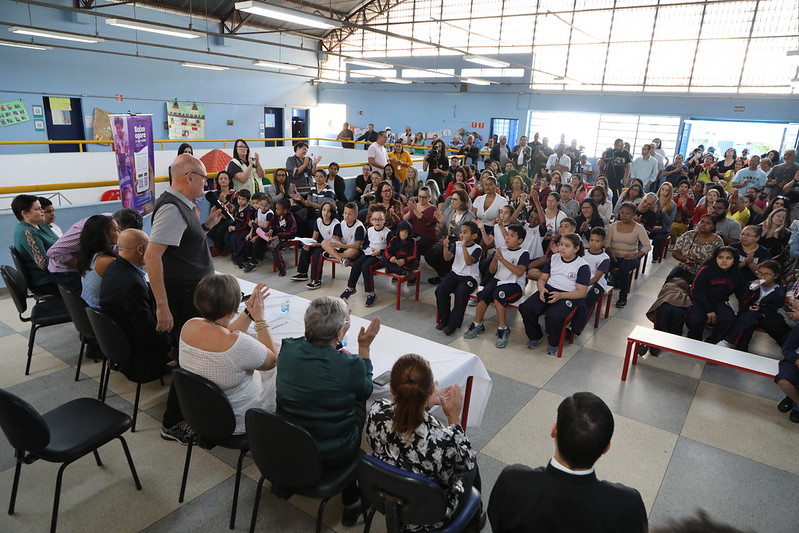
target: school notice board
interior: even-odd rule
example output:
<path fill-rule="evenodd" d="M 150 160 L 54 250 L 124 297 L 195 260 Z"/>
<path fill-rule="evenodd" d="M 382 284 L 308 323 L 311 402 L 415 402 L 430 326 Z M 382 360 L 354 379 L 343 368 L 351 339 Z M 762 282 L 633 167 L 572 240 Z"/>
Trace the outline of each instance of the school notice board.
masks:
<path fill-rule="evenodd" d="M 204 105 L 193 103 L 182 103 L 174 102 L 166 102 L 166 106 L 168 121 L 168 131 L 169 139 L 201 139 L 205 137 L 204 129 L 205 127 L 205 112 Z"/>
<path fill-rule="evenodd" d="M 10 126 L 30 120 L 28 113 L 22 100 L 19 99 L 5 103 L 0 104 L 0 127 Z"/>

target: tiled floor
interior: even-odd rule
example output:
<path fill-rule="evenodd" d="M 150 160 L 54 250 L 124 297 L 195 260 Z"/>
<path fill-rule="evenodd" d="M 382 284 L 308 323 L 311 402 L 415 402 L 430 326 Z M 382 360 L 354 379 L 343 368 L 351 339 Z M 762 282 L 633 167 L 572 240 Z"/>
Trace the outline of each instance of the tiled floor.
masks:
<path fill-rule="evenodd" d="M 550 432 L 560 400 L 581 389 L 596 392 L 609 404 L 617 420 L 611 451 L 596 464 L 599 477 L 639 488 L 654 526 L 704 507 L 712 516 L 743 528 L 769 533 L 796 532 L 799 521 L 797 506 L 787 501 L 799 486 L 799 427 L 774 408 L 782 396 L 771 380 L 667 353 L 642 359 L 625 384 L 619 380 L 627 333 L 637 324 L 651 325 L 644 315 L 671 266 L 670 262 L 650 268 L 636 283 L 628 307 L 601 321 L 599 330 L 588 329 L 558 358 L 545 355 L 545 347 L 527 351 L 520 316 L 510 310 L 511 343 L 502 351 L 494 348 L 492 311 L 487 318 L 488 333 L 469 342 L 460 336 L 446 337 L 434 329 L 434 290 L 423 281 L 420 301 L 415 303 L 406 288 L 401 312 L 394 309 L 394 291 L 387 278 L 379 277 L 377 307 L 364 308 L 362 291 L 350 301 L 355 315 L 381 317 L 384 323 L 413 334 L 477 353 L 493 376 L 493 389 L 482 427 L 469 431 L 478 456 L 486 497 L 503 467 L 513 463 L 544 465 L 554 452 Z M 185 504 L 177 501 L 185 448 L 158 437 L 167 388 L 156 383 L 144 386 L 137 432 L 127 436 L 145 490 L 136 492 L 119 445 L 112 443 L 101 451 L 105 466 L 99 469 L 89 456 L 66 469 L 59 521 L 60 531 L 225 531 L 230 510 L 236 454 L 226 450 L 194 452 Z M 31 376 L 23 375 L 28 326 L 18 320 L 11 300 L 0 298 L 0 386 L 18 394 L 43 412 L 75 397 L 96 395 L 99 364 L 86 363 L 79 383 L 73 381 L 79 343 L 71 324 L 46 328 L 38 334 Z M 48 526 L 57 467 L 40 461 L 23 468 L 16 515 L 0 514 L 0 531 L 42 531 Z M 265 491 L 259 514 L 258 531 L 312 531 L 317 501 L 294 498 L 285 503 Z M 325 294 L 338 296 L 344 287 L 346 272 L 339 268 L 337 279 L 316 291 L 307 291 L 304 284 L 275 276 L 268 265 L 243 276 L 255 282 L 264 280 L 281 290 L 309 298 Z M 248 527 L 258 473 L 248 458 L 240 496 L 237 530 Z M 8 502 L 14 467 L 13 453 L 4 437 L 0 437 L 0 505 Z M 119 375 L 112 376 L 108 403 L 130 413 L 134 387 Z M 362 523 L 351 529 L 340 526 L 340 502 L 333 500 L 325 514 L 326 531 L 361 531 Z M 756 338 L 754 348 L 777 357 L 778 347 L 769 338 Z M 216 268 L 240 275 L 228 260 L 218 259 Z M 375 531 L 385 530 L 378 519 Z"/>

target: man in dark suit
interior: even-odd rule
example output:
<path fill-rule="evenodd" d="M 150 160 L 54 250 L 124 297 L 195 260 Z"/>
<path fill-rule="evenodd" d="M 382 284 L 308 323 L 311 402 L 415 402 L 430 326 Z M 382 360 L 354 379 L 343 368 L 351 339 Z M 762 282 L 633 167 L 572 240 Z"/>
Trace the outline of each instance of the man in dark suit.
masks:
<path fill-rule="evenodd" d="M 555 441 L 555 454 L 547 466 L 534 469 L 518 464 L 506 467 L 498 479 L 491 493 L 488 509 L 488 514 L 494 533 L 507 533 L 537 531 L 552 533 L 590 532 L 595 533 L 645 533 L 647 529 L 647 514 L 639 492 L 623 485 L 598 480 L 593 467 L 594 463 L 609 450 L 614 424 L 612 412 L 600 398 L 590 392 L 581 392 L 565 399 L 558 408 L 557 421 L 550 434 Z"/>
<path fill-rule="evenodd" d="M 148 236 L 142 230 L 126 229 L 118 237 L 119 256 L 107 268 L 101 284 L 100 299 L 101 311 L 110 317 L 125 331 L 132 348 L 133 357 L 121 366 L 120 371 L 134 382 L 145 382 L 157 379 L 164 375 L 167 370 L 168 354 L 171 350 L 172 344 L 169 333 L 156 331 L 157 322 L 153 294 L 145 278 L 143 267 L 144 263 L 144 256 L 148 243 Z"/>

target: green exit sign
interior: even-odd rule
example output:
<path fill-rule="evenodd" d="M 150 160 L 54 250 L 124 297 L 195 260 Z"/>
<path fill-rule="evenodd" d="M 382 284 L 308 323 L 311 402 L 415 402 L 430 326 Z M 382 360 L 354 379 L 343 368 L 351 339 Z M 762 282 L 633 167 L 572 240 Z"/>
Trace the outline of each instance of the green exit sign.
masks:
<path fill-rule="evenodd" d="M 227 124 L 228 126 L 232 126 L 234 125 L 234 121 L 232 120 L 227 120 Z"/>

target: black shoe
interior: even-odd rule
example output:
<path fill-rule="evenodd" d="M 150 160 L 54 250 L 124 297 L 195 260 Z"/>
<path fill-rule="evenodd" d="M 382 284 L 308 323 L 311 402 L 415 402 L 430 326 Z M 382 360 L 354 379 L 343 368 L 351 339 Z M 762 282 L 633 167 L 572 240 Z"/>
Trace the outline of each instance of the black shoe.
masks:
<path fill-rule="evenodd" d="M 253 263 L 253 262 L 249 262 L 245 264 L 243 270 L 245 273 L 249 273 L 250 272 L 256 268 L 256 264 Z"/>
<path fill-rule="evenodd" d="M 627 302 L 627 296 L 625 295 L 623 296 L 619 296 L 619 297 L 616 303 L 616 307 L 619 308 L 623 308 L 626 306 Z"/>
<path fill-rule="evenodd" d="M 650 355 L 654 357 L 658 357 L 660 352 L 661 352 L 661 349 L 653 347 L 651 347 L 649 353 L 650 351 Z"/>
<path fill-rule="evenodd" d="M 436 276 L 428 279 L 428 283 L 431 285 L 437 285 L 441 283 L 441 281 L 442 281 L 440 277 Z"/>
<path fill-rule="evenodd" d="M 779 402 L 777 407 L 780 412 L 786 413 L 792 409 L 793 405 L 793 400 L 787 396 Z"/>
<path fill-rule="evenodd" d="M 450 336 L 457 331 L 458 328 L 454 326 L 446 326 L 448 327 L 444 328 L 443 332 L 446 336 Z"/>
<path fill-rule="evenodd" d="M 441 321 L 436 325 L 436 329 L 440 331 L 446 328 L 448 324 L 443 321 Z M 783 411 L 786 412 L 788 411 Z"/>
<path fill-rule="evenodd" d="M 649 350 L 649 346 L 643 344 L 639 344 L 638 349 L 638 354 L 639 356 L 643 356 L 647 354 Z"/>
<path fill-rule="evenodd" d="M 799 413 L 796 409 L 792 409 L 789 416 L 790 421 L 794 423 L 799 423 Z"/>
<path fill-rule="evenodd" d="M 407 277 L 407 285 L 410 286 L 415 286 L 416 284 L 416 278 L 415 274 Z"/>

